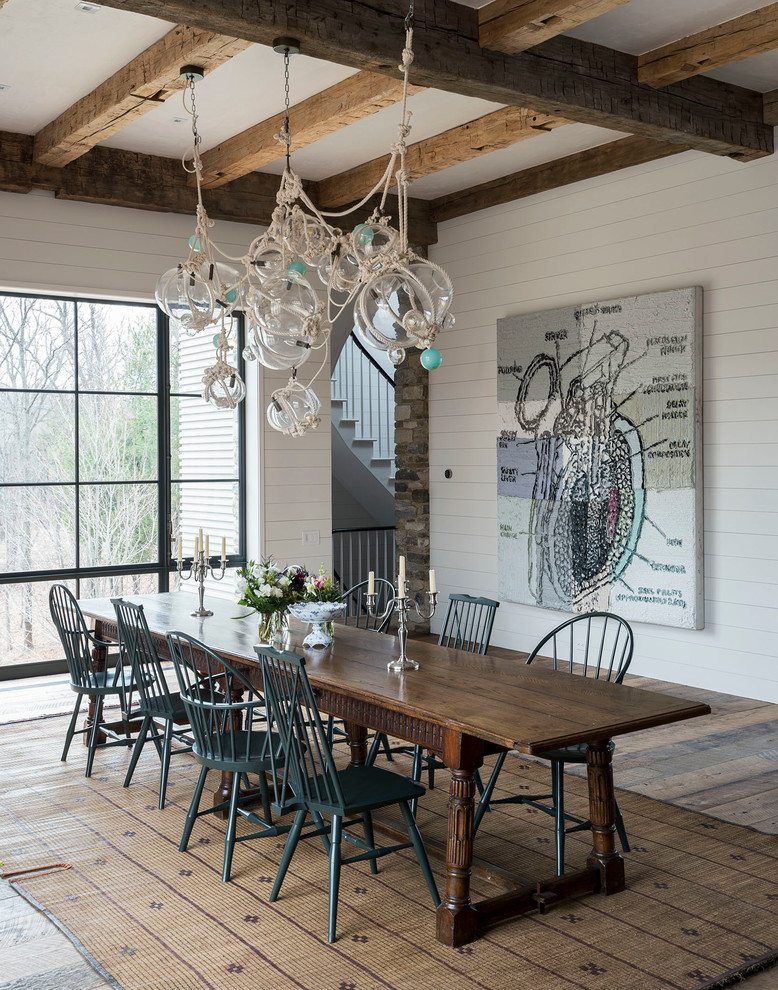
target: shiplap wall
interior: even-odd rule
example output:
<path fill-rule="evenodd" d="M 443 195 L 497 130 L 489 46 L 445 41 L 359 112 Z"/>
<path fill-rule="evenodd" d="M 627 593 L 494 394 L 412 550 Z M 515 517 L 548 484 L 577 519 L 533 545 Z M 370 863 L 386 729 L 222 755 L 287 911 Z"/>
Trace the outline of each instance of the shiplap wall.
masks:
<path fill-rule="evenodd" d="M 634 672 L 778 703 L 778 160 L 774 157 L 745 165 L 689 151 L 676 157 L 541 194 L 444 223 L 430 256 L 446 268 L 454 280 L 456 326 L 438 339 L 445 363 L 430 376 L 431 556 L 443 594 L 455 590 L 497 597 L 496 417 L 496 321 L 502 316 L 693 285 L 703 286 L 705 598 L 706 628 L 698 632 L 637 623 Z M 493 643 L 527 650 L 563 616 L 556 612 L 504 602 L 497 613 Z"/>
<path fill-rule="evenodd" d="M 158 275 L 178 263 L 188 250 L 188 240 L 194 229 L 193 217 L 62 201 L 47 193 L 17 194 L 0 192 L 0 290 L 152 301 Z M 307 561 L 311 567 L 331 566 L 330 432 L 329 419 L 329 368 L 324 372 L 317 390 L 322 400 L 323 424 L 301 441 L 283 437 L 266 426 L 265 409 L 270 391 L 286 381 L 285 376 L 268 372 L 254 364 L 247 365 L 248 555 L 255 557 L 273 555 L 280 563 Z M 249 225 L 217 221 L 212 232 L 215 240 L 227 253 L 240 258 L 258 231 Z M 302 530 L 320 530 L 321 545 L 302 548 Z"/>

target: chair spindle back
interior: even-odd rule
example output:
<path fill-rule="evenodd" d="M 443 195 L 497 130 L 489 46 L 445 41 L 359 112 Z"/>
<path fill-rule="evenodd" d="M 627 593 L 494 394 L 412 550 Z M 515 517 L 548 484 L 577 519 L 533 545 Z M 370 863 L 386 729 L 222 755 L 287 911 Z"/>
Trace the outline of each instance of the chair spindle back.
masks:
<path fill-rule="evenodd" d="M 451 594 L 444 624 L 437 643 L 446 647 L 479 654 L 486 654 L 489 644 L 496 610 L 499 606 L 499 602 L 487 598 L 470 596 L 465 594 Z"/>
<path fill-rule="evenodd" d="M 591 612 L 568 619 L 553 630 L 535 647 L 526 662 L 530 663 L 537 657 L 548 657 L 547 645 L 552 647 L 550 655 L 555 670 L 561 669 L 573 674 L 576 665 L 580 666 L 583 676 L 601 677 L 615 683 L 621 683 L 631 661 L 634 647 L 633 634 L 630 626 L 623 618 L 607 612 Z"/>

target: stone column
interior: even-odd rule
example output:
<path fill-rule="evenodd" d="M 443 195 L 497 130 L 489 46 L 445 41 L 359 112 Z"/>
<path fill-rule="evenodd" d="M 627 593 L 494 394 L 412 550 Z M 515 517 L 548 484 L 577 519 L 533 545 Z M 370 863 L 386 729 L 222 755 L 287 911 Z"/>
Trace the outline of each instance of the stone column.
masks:
<path fill-rule="evenodd" d="M 395 454 L 396 458 L 395 507 L 397 555 L 406 556 L 406 573 L 411 597 L 423 596 L 419 600 L 426 612 L 428 605 L 427 590 L 430 552 L 428 373 L 420 364 L 420 350 L 410 350 L 405 360 L 395 371 Z M 416 633 L 429 632 L 429 621 L 419 620 L 413 609 L 409 614 L 409 629 Z"/>

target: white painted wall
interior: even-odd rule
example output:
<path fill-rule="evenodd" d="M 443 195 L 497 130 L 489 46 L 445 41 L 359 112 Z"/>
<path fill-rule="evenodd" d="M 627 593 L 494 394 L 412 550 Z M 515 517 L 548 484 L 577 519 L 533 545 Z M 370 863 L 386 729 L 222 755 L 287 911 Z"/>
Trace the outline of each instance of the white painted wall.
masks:
<path fill-rule="evenodd" d="M 501 316 L 694 285 L 704 286 L 704 408 L 705 630 L 693 631 L 637 623 L 633 672 L 778 703 L 778 157 L 745 165 L 693 152 L 573 185 L 444 223 L 431 254 L 454 278 L 456 326 L 439 339 L 444 365 L 431 375 L 430 410 L 432 557 L 442 595 L 454 590 L 497 597 L 496 478 L 496 322 Z M 556 612 L 504 602 L 497 613 L 493 643 L 528 650 L 564 616 Z"/>
<path fill-rule="evenodd" d="M 0 290 L 118 299 L 153 301 L 157 277 L 184 257 L 195 225 L 192 217 L 57 200 L 50 194 L 37 192 L 26 195 L 0 192 Z M 268 427 L 264 415 L 270 391 L 286 381 L 286 376 L 265 371 L 254 363 L 247 365 L 248 549 L 252 557 L 273 555 L 281 563 L 305 561 L 312 567 L 331 566 L 330 430 L 329 415 L 329 368 L 323 373 L 317 392 L 322 402 L 322 426 L 301 440 L 283 437 Z M 258 231 L 250 225 L 217 220 L 212 231 L 215 241 L 229 254 L 240 258 Z M 320 531 L 321 544 L 302 548 L 302 530 Z"/>

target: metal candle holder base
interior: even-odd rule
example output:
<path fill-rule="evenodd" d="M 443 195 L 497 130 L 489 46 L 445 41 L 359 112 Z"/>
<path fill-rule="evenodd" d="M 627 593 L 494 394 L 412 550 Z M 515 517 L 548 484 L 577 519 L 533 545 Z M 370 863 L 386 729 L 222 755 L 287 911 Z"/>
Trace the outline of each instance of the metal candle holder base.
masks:
<path fill-rule="evenodd" d="M 402 597 L 395 597 L 389 600 L 383 613 L 377 617 L 379 622 L 389 617 L 393 605 L 396 610 L 398 617 L 398 635 L 400 647 L 400 656 L 387 664 L 387 669 L 395 671 L 402 671 L 412 669 L 419 669 L 419 663 L 407 656 L 406 647 L 408 631 L 407 624 L 407 616 L 412 603 L 420 619 L 430 619 L 435 614 L 437 602 L 437 592 L 427 591 L 430 608 L 429 614 L 425 615 L 417 603 L 407 597 L 407 582 L 406 585 L 406 595 Z M 377 594 L 365 594 L 365 603 L 369 614 L 374 617 L 376 613 Z"/>
<path fill-rule="evenodd" d="M 223 580 L 226 568 L 226 560 L 220 560 L 220 570 L 215 569 L 210 563 L 210 558 L 206 560 L 204 551 L 200 549 L 197 561 L 193 558 L 189 566 L 189 574 L 184 574 L 184 560 L 177 560 L 177 571 L 181 581 L 189 580 L 193 576 L 198 585 L 199 607 L 189 614 L 196 617 L 205 617 L 213 615 L 212 611 L 204 608 L 204 580 L 209 573 L 216 581 Z"/>

